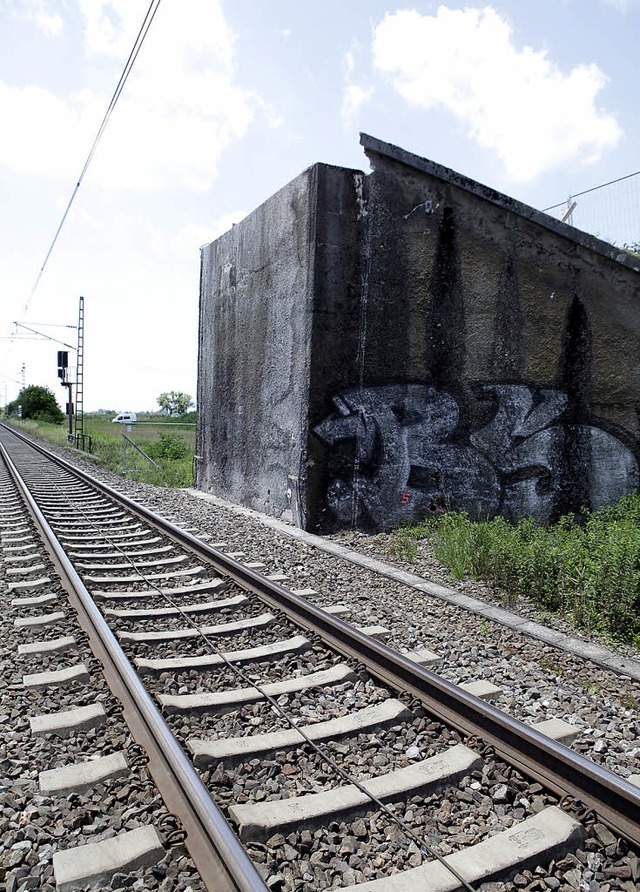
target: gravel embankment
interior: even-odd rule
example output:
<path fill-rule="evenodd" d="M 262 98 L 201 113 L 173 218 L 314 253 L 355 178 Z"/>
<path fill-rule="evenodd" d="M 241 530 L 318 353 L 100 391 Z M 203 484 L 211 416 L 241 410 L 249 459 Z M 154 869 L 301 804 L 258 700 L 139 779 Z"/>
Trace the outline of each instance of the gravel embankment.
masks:
<path fill-rule="evenodd" d="M 435 670 L 454 683 L 486 679 L 503 688 L 504 695 L 497 705 L 518 718 L 530 723 L 557 717 L 583 728 L 583 736 L 573 747 L 623 776 L 640 773 L 640 687 L 639 683 L 465 610 L 424 595 L 407 586 L 345 562 L 233 512 L 195 498 L 182 491 L 161 490 L 128 483 L 129 492 L 140 501 L 175 518 L 181 525 L 190 525 L 227 544 L 227 549 L 243 549 L 254 560 L 265 561 L 269 572 L 284 572 L 290 577 L 286 584 L 293 588 L 311 588 L 319 593 L 315 600 L 321 604 L 346 604 L 352 608 L 352 621 L 364 624 L 380 623 L 393 631 L 389 644 L 402 650 L 428 647 L 442 656 Z M 368 538 L 356 534 L 343 535 L 351 547 L 372 545 Z M 479 597 L 481 585 L 466 583 L 462 589 Z M 421 563 L 412 564 L 412 572 L 421 572 Z M 438 581 L 447 579 L 441 567 Z M 430 567 L 428 578 L 434 579 Z"/>
<path fill-rule="evenodd" d="M 625 777 L 640 773 L 640 683 L 458 607 L 439 601 L 400 583 L 334 557 L 259 522 L 184 491 L 130 482 L 81 459 L 76 459 L 88 472 L 184 527 L 196 529 L 214 542 L 225 542 L 225 551 L 245 551 L 245 559 L 265 562 L 264 573 L 283 572 L 289 577 L 285 584 L 294 589 L 311 588 L 318 592 L 316 602 L 322 605 L 345 604 L 352 608 L 351 622 L 386 625 L 393 633 L 389 645 L 401 650 L 428 647 L 442 656 L 434 670 L 453 683 L 486 679 L 503 688 L 505 694 L 495 705 L 529 723 L 557 717 L 583 728 L 583 734 L 573 748 Z M 346 531 L 333 539 L 372 556 L 389 557 L 389 538 Z M 452 584 L 447 570 L 435 562 L 424 545 L 414 563 L 403 565 L 437 583 Z M 575 630 L 561 620 L 542 617 L 533 606 L 523 601 L 511 608 L 576 636 Z M 459 590 L 495 604 L 500 594 L 477 582 L 455 583 Z M 640 652 L 625 648 L 624 653 L 640 660 Z"/>
<path fill-rule="evenodd" d="M 466 610 L 431 597 L 408 586 L 336 558 L 282 532 L 180 490 L 160 489 L 124 480 L 90 464 L 86 470 L 184 527 L 196 530 L 215 542 L 225 542 L 225 550 L 246 552 L 241 560 L 264 561 L 264 573 L 283 572 L 289 577 L 284 584 L 293 589 L 312 588 L 320 605 L 345 604 L 353 610 L 349 620 L 359 624 L 382 624 L 391 630 L 390 646 L 403 650 L 427 647 L 441 655 L 435 670 L 454 683 L 486 679 L 504 689 L 497 706 L 528 723 L 559 717 L 583 729 L 573 748 L 625 777 L 640 773 L 640 684 Z M 335 823 L 326 831 L 290 833 L 251 850 L 272 889 L 319 889 L 371 879 L 382 866 L 387 870 L 407 864 L 407 845 L 395 840 L 395 830 L 381 813 L 367 827 L 362 820 Z M 538 786 L 502 774 L 503 767 L 489 759 L 485 768 L 468 779 L 454 797 L 410 801 L 400 810 L 407 823 L 445 852 L 481 839 L 496 819 L 505 824 L 536 812 L 546 801 Z M 501 892 L 510 888 L 595 892 L 640 889 L 640 864 L 635 854 L 621 850 L 605 828 L 594 829 L 582 850 L 552 865 L 548 873 L 525 871 L 508 884 L 484 884 L 482 892 Z M 310 755 L 296 762 L 286 756 L 265 762 L 259 769 L 271 779 L 273 796 L 287 796 L 296 785 L 304 792 L 311 777 L 319 789 L 324 785 L 323 767 Z M 390 731 L 381 736 L 378 766 L 382 772 L 415 745 L 426 755 L 432 752 L 431 723 L 425 718 L 423 730 L 407 739 Z M 205 773 L 220 790 L 223 802 L 251 800 L 255 794 L 257 777 L 247 778 L 248 772 L 218 774 L 214 768 Z M 347 532 L 332 538 L 350 548 L 389 561 L 389 538 Z M 446 570 L 436 563 L 425 548 L 421 546 L 415 563 L 393 562 L 430 580 L 451 585 Z M 6 696 L 14 696 L 20 671 L 4 642 L 11 640 L 7 610 L 2 611 L 3 657 L 9 669 Z M 138 889 L 185 890 L 183 875 L 176 876 L 167 869 L 166 877 L 156 877 L 156 885 L 132 885 Z M 500 595 L 479 584 L 466 582 L 455 587 L 489 603 L 497 603 Z M 17 763 L 31 780 L 38 771 L 31 766 L 28 737 L 17 749 Z M 372 754 L 340 752 L 334 754 L 356 773 Z M 7 808 L 7 818 L 21 833 L 19 814 L 24 805 L 14 797 Z M 25 704 L 15 704 L 13 713 L 5 709 L 14 734 L 19 733 Z M 543 618 L 527 603 L 510 607 L 541 622 Z M 11 892 L 41 886 L 24 884 L 31 875 L 22 873 Z M 244 720 L 259 719 L 263 707 L 247 708 Z M 420 864 L 421 856 L 415 847 L 409 851 L 409 864 Z M 18 786 L 18 795 L 38 796 L 26 784 Z M 554 618 L 553 626 L 576 635 L 571 627 Z M 371 859 L 367 854 L 382 844 L 385 854 Z M 109 833 L 93 815 L 87 825 Z M 172 645 L 164 645 L 154 656 L 171 655 Z M 323 705 L 323 694 L 312 696 L 314 709 Z M 50 834 L 51 814 L 44 814 L 43 823 Z M 154 685 L 159 690 L 167 679 L 159 678 Z M 640 657 L 628 647 L 626 656 Z M 19 861 L 12 870 L 25 869 Z"/>
<path fill-rule="evenodd" d="M 131 737 L 84 635 L 73 618 L 48 558 L 43 554 L 46 575 L 52 580 L 46 591 L 57 595 L 56 601 L 43 607 L 11 605 L 13 598 L 30 596 L 31 592 L 9 591 L 9 583 L 18 579 L 7 572 L 13 565 L 0 559 L 0 886 L 8 892 L 28 890 L 54 892 L 53 856 L 56 851 L 105 840 L 149 823 L 158 826 L 168 813 L 145 767 L 136 767 L 127 775 L 95 786 L 88 791 L 59 796 L 40 793 L 38 781 L 39 772 L 121 751 L 136 755 Z M 204 886 L 182 846 L 170 849 L 155 866 L 126 874 L 116 873 L 102 889 L 171 892 L 204 892 Z M 50 734 L 33 736 L 29 718 L 96 703 L 102 704 L 107 715 L 103 725 L 62 737 Z M 82 663 L 89 669 L 89 681 L 66 686 L 26 689 L 22 676 Z M 51 639 L 74 635 L 78 648 L 63 654 L 31 656 L 18 654 L 19 644 Z M 66 617 L 53 625 L 34 629 L 16 629 L 14 620 L 57 611 L 66 611 Z"/>

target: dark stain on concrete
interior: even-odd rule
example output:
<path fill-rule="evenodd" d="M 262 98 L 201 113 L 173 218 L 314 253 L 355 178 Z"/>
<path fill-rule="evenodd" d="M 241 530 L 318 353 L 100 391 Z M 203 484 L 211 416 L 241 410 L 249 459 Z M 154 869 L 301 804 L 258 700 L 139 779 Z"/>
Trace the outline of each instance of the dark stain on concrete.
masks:
<path fill-rule="evenodd" d="M 456 227 L 452 207 L 445 207 L 440 224 L 434 262 L 428 287 L 429 303 L 426 322 L 426 367 L 430 383 L 457 395 L 462 390 L 466 353 L 466 337 L 464 299 L 457 245 Z"/>
<path fill-rule="evenodd" d="M 567 395 L 568 401 L 563 420 L 563 443 L 558 458 L 560 465 L 558 477 L 559 483 L 551 518 L 552 522 L 564 514 L 579 513 L 581 508 L 591 509 L 590 488 L 591 467 L 592 463 L 590 429 L 591 415 L 590 411 L 591 391 L 592 335 L 587 311 L 579 296 L 574 294 L 568 307 L 562 341 L 562 349 L 558 366 L 558 383 Z"/>
<path fill-rule="evenodd" d="M 444 493 L 452 506 L 488 517 L 499 511 L 512 520 L 527 513 L 542 523 L 583 506 L 612 504 L 624 494 L 640 488 L 637 361 L 640 332 L 637 259 L 440 166 L 382 142 L 364 136 L 371 174 L 316 164 L 204 251 L 199 342 L 198 421 L 198 487 L 313 529 L 374 522 L 382 527 L 420 518 Z"/>
<path fill-rule="evenodd" d="M 495 299 L 494 336 L 491 357 L 491 372 L 496 379 L 520 381 L 524 373 L 525 352 L 524 347 L 524 333 L 525 321 L 521 298 L 519 282 L 512 249 L 503 256 Z"/>

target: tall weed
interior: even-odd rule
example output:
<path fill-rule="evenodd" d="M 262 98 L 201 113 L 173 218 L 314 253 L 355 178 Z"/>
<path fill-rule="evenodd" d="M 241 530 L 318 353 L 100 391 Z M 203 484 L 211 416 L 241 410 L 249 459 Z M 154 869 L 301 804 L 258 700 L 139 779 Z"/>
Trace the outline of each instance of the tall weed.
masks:
<path fill-rule="evenodd" d="M 500 516 L 490 521 L 474 521 L 465 513 L 447 513 L 403 532 L 404 548 L 409 552 L 411 538 L 430 537 L 435 557 L 447 565 L 455 579 L 471 578 L 484 580 L 500 587 L 507 602 L 515 596 L 526 596 L 546 610 L 561 612 L 579 627 L 606 635 L 614 639 L 640 642 L 640 496 L 633 494 L 623 498 L 617 504 L 591 512 L 585 512 L 579 517 L 567 516 L 545 529 L 528 517 L 513 525 Z"/>

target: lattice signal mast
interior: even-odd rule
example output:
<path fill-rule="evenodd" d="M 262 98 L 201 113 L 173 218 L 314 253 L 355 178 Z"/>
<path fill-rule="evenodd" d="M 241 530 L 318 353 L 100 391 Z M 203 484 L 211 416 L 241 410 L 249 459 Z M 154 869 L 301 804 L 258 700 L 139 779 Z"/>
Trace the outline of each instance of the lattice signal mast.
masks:
<path fill-rule="evenodd" d="M 76 445 L 81 441 L 84 434 L 83 397 L 84 363 L 84 296 L 79 296 L 79 306 L 77 336 L 76 391 L 76 401 L 74 419 L 74 432 Z"/>

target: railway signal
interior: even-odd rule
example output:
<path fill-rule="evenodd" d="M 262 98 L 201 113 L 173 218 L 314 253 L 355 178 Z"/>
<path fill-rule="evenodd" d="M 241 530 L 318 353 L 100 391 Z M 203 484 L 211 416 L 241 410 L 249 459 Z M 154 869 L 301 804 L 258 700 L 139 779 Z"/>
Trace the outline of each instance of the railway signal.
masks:
<path fill-rule="evenodd" d="M 68 400 L 66 404 L 66 413 L 68 417 L 68 427 L 67 442 L 72 444 L 74 440 L 73 431 L 73 415 L 74 417 L 72 394 L 72 382 L 67 380 L 68 360 L 68 351 L 57 351 L 57 372 L 58 376 L 61 380 L 61 385 L 68 388 Z"/>

